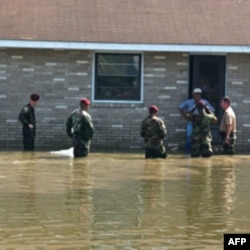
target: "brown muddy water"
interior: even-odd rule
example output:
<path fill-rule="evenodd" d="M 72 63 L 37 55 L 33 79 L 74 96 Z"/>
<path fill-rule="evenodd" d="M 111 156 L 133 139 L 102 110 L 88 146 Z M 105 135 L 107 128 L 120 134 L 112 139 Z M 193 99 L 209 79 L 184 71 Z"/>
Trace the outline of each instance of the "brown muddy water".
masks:
<path fill-rule="evenodd" d="M 105 249 L 130 250 L 188 250 L 192 249 L 223 250 L 223 233 L 250 233 L 250 187 L 249 183 L 250 171 L 250 156 L 243 155 L 225 156 L 216 155 L 209 159 L 205 158 L 193 159 L 186 155 L 169 155 L 167 159 L 145 160 L 143 153 L 90 153 L 87 159 L 73 159 L 66 150 L 59 152 L 37 152 L 33 153 L 15 152 L 0 152 L 0 250 L 31 250 L 42 249 L 55 250 L 66 249 L 101 250 Z"/>

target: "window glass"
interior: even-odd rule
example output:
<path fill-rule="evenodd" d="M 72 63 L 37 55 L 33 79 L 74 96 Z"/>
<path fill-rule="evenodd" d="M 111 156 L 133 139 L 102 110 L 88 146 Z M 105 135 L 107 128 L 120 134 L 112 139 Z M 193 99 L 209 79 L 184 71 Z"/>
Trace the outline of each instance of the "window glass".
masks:
<path fill-rule="evenodd" d="M 137 54 L 111 54 L 97 53 L 95 60 L 95 91 L 94 96 L 96 100 L 131 101 L 141 101 L 141 55 Z"/>

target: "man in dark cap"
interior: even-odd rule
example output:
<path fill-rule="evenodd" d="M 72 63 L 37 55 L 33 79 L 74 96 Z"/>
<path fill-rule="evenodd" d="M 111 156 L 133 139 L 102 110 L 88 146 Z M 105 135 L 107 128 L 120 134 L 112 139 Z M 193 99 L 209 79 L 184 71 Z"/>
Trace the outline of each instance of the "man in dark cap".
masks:
<path fill-rule="evenodd" d="M 68 118 L 66 122 L 66 132 L 68 136 L 73 138 L 74 154 L 74 158 L 81 157 L 85 157 L 88 155 L 90 147 L 90 140 L 92 139 L 93 135 L 93 125 L 91 117 L 87 112 L 89 107 L 91 103 L 90 102 L 87 98 L 82 98 L 80 101 L 80 108 L 72 112 L 72 113 Z"/>
<path fill-rule="evenodd" d="M 19 120 L 23 125 L 23 143 L 24 151 L 34 151 L 34 146 L 36 131 L 36 126 L 35 109 L 34 107 L 36 106 L 38 101 L 40 98 L 40 96 L 38 94 L 34 93 L 30 95 L 30 100 L 28 104 L 23 107 L 19 115 Z"/>
<path fill-rule="evenodd" d="M 157 106 L 153 105 L 152 104 L 149 108 L 149 113 L 148 117 L 143 120 L 141 124 L 140 133 L 143 138 L 144 138 L 145 142 L 145 158 L 166 158 L 167 156 L 165 147 L 163 142 L 163 138 L 166 136 L 167 130 L 166 132 L 166 127 L 163 121 L 163 120 L 158 117 L 157 116 L 159 110 Z"/>

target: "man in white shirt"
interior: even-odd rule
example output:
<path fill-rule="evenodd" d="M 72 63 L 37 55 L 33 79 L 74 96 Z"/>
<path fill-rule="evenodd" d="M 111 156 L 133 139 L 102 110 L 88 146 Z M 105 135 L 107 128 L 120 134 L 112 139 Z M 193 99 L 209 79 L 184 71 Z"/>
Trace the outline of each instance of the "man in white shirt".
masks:
<path fill-rule="evenodd" d="M 236 117 L 234 112 L 231 106 L 231 100 L 230 98 L 226 96 L 227 97 L 223 97 L 220 103 L 221 108 L 225 111 L 224 112 L 220 125 L 220 131 L 223 147 L 223 153 L 226 154 L 231 155 L 235 153 L 236 133 Z"/>

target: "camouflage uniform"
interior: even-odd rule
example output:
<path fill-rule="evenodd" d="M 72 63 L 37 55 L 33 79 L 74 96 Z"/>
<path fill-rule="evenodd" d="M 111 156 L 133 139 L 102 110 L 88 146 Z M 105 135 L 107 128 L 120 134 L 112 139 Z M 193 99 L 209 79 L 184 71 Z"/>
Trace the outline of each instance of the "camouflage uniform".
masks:
<path fill-rule="evenodd" d="M 199 157 L 200 155 L 203 157 L 209 157 L 211 156 L 213 152 L 211 143 L 212 141 L 211 128 L 211 124 L 215 123 L 217 121 L 217 117 L 212 113 L 209 114 L 204 111 L 206 110 L 203 110 L 201 115 L 190 115 L 190 120 L 192 121 L 193 125 L 193 131 L 191 137 L 192 145 L 191 156 L 194 157 Z"/>
<path fill-rule="evenodd" d="M 145 140 L 145 157 L 148 158 L 166 158 L 167 156 L 165 147 L 162 139 L 166 136 L 167 131 L 164 123 L 161 119 L 155 116 L 149 115 L 147 118 L 142 121 L 141 125 L 141 129 L 140 133 L 141 135 Z"/>
<path fill-rule="evenodd" d="M 76 110 L 71 114 L 67 120 L 66 125 L 66 131 L 69 137 L 73 137 L 74 155 L 76 157 L 86 157 L 88 154 L 90 147 L 90 140 L 92 139 L 93 135 L 93 126 L 91 116 L 85 111 L 81 109 L 77 109 L 79 110 Z"/>
<path fill-rule="evenodd" d="M 31 106 L 31 104 L 26 104 L 22 109 L 19 115 L 19 119 L 20 121 L 23 125 L 23 131 L 22 129 L 23 135 L 23 142 L 24 150 L 27 151 L 33 151 L 34 149 L 34 144 L 36 132 L 36 124 L 35 111 L 34 107 Z M 35 127 L 31 128 L 33 129 L 29 128 L 29 124 L 31 124 Z"/>

